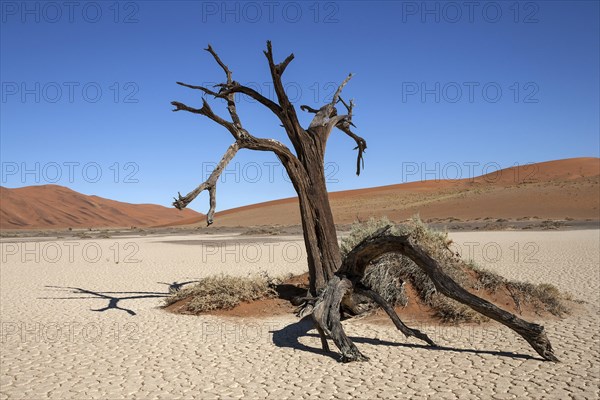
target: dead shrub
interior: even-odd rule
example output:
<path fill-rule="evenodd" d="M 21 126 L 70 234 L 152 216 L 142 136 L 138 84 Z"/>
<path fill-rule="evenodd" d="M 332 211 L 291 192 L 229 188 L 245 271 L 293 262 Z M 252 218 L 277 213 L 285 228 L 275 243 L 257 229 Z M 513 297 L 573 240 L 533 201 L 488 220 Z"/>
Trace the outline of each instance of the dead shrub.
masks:
<path fill-rule="evenodd" d="M 273 288 L 272 281 L 269 277 L 264 274 L 245 277 L 239 277 L 223 275 L 211 276 L 200 280 L 194 285 L 181 290 L 169 297 L 165 301 L 167 306 L 184 299 L 191 299 L 185 306 L 185 311 L 195 314 L 220 309 L 231 309 L 241 303 L 276 296 L 276 292 Z"/>

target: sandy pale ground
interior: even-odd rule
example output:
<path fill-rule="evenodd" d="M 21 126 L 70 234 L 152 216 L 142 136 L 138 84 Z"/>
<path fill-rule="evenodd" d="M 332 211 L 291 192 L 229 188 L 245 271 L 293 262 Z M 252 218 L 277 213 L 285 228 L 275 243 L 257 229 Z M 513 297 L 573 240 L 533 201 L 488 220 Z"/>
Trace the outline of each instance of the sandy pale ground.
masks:
<path fill-rule="evenodd" d="M 156 237 L 21 243 L 2 241 L 1 292 L 1 356 L 0 399 L 165 398 L 337 398 L 507 398 L 597 399 L 599 395 L 600 365 L 599 303 L 600 265 L 599 255 L 600 230 L 557 232 L 493 232 L 452 234 L 461 253 L 510 278 L 550 282 L 587 302 L 580 313 L 560 321 L 544 323 L 562 364 L 541 362 L 525 342 L 509 330 L 497 324 L 469 327 L 421 326 L 443 349 L 429 349 L 412 339 L 407 340 L 390 325 L 383 326 L 359 321 L 346 322 L 346 330 L 364 353 L 372 358 L 366 363 L 339 364 L 334 357 L 322 354 L 317 333 L 290 316 L 250 320 L 172 315 L 158 308 L 173 282 L 181 283 L 217 273 L 238 274 L 266 271 L 276 274 L 305 272 L 306 266 L 300 238 L 269 237 L 256 246 L 256 238 L 242 237 L 230 240 L 216 236 Z"/>

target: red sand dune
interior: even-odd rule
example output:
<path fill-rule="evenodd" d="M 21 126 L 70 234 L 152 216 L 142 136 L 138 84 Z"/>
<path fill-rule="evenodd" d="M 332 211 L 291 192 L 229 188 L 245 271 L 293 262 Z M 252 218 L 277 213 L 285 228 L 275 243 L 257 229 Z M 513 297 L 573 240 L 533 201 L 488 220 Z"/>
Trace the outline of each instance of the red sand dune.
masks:
<path fill-rule="evenodd" d="M 335 192 L 330 193 L 330 201 L 336 223 L 343 224 L 372 217 L 386 216 L 395 221 L 405 220 L 418 213 L 423 219 L 457 218 L 463 220 L 494 218 L 514 219 L 532 217 L 555 219 L 572 218 L 578 220 L 599 220 L 600 186 L 600 158 L 572 158 L 503 169 L 474 179 L 423 181 L 364 189 Z M 215 215 L 215 226 L 290 225 L 300 224 L 297 198 L 287 198 L 223 211 Z M 187 223 L 196 222 L 188 219 Z"/>
<path fill-rule="evenodd" d="M 202 214 L 189 210 L 180 211 L 175 209 L 151 204 L 133 204 L 115 201 L 95 196 L 88 196 L 58 185 L 43 185 L 11 189 L 0 187 L 0 229 L 44 229 L 104 227 L 143 227 L 176 223 L 180 221 L 192 218 L 198 220 L 202 218 Z"/>
<path fill-rule="evenodd" d="M 359 219 L 386 216 L 395 221 L 405 220 L 418 213 L 424 220 L 454 218 L 465 220 L 492 218 L 516 219 L 520 218 L 600 220 L 600 158 L 573 158 L 504 169 L 472 179 L 425 181 L 330 193 L 330 200 L 336 223 L 347 224 Z M 183 211 L 150 204 L 130 204 L 81 194 L 61 186 L 47 185 L 14 189 L 0 188 L 0 229 L 90 227 L 205 226 L 205 216 L 189 209 Z M 300 221 L 297 198 L 288 198 L 222 211 L 215 215 L 215 226 L 298 225 Z"/>

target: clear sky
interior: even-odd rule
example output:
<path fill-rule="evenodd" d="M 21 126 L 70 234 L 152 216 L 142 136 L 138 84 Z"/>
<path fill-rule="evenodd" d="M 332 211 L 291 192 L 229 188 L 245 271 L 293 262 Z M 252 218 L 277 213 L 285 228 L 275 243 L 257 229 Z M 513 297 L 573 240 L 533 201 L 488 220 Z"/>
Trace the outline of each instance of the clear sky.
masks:
<path fill-rule="evenodd" d="M 298 105 L 321 106 L 350 71 L 356 74 L 343 93 L 345 99 L 354 98 L 356 132 L 368 141 L 364 173 L 356 177 L 354 142 L 339 131 L 332 132 L 327 151 L 328 187 L 332 191 L 392 184 L 422 179 L 467 177 L 518 164 L 582 156 L 599 156 L 599 37 L 599 1 L 397 2 L 293 2 L 151 1 L 41 2 L 1 1 L 1 135 L 2 187 L 55 183 L 83 192 L 126 202 L 169 205 L 176 192 L 186 193 L 202 182 L 233 140 L 227 131 L 202 116 L 170 111 L 172 99 L 201 107 L 201 93 L 175 85 L 176 80 L 198 85 L 224 81 L 223 73 L 204 49 L 209 42 L 234 73 L 234 79 L 272 97 L 268 68 L 263 52 L 267 38 L 272 40 L 277 62 L 293 52 L 296 57 L 283 76 L 290 98 Z M 295 195 L 274 155 L 243 150 L 233 160 L 218 187 L 218 210 Z M 242 97 L 238 107 L 243 123 L 255 136 L 276 138 L 286 142 L 285 134 L 267 109 Z M 206 192 L 190 208 L 206 213 L 208 204 Z M 216 112 L 228 116 L 222 102 L 208 98 Z M 307 127 L 311 117 L 298 110 Z"/>

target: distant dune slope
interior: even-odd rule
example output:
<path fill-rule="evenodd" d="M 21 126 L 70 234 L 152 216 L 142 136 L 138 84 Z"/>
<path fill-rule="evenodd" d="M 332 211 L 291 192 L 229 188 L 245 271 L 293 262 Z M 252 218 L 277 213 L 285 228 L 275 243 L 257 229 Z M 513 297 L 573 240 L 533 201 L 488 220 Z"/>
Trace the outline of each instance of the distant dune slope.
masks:
<path fill-rule="evenodd" d="M 422 181 L 379 187 L 330 193 L 330 200 L 336 223 L 343 224 L 372 217 L 386 216 L 399 222 L 418 213 L 424 220 L 451 218 L 466 220 L 493 218 L 515 219 L 522 218 L 559 219 L 572 218 L 578 220 L 600 220 L 600 158 L 573 158 L 504 169 L 471 179 Z M 183 211 L 151 204 L 132 204 L 81 194 L 67 188 L 55 185 L 46 185 L 11 189 L 0 187 L 0 229 L 46 229 L 93 227 L 205 226 L 204 215 L 191 210 Z M 301 223 L 296 198 L 288 198 L 222 211 L 215 215 L 215 226 L 297 225 Z"/>
<path fill-rule="evenodd" d="M 0 229 L 45 229 L 103 227 L 129 227 L 133 226 L 142 227 L 170 224 L 185 220 L 202 220 L 202 214 L 189 210 L 181 211 L 171 208 L 150 204 L 135 204 L 125 203 L 94 196 L 88 196 L 58 185 L 44 185 L 11 189 L 0 187 Z"/>
<path fill-rule="evenodd" d="M 519 218 L 532 217 L 557 219 L 572 218 L 580 220 L 589 219 L 600 220 L 599 204 L 600 200 L 600 158 L 573 158 L 504 169 L 471 179 L 423 181 L 379 187 L 330 193 L 330 200 L 336 223 L 350 223 L 358 219 L 385 216 L 397 221 L 404 220 L 418 213 L 424 219 L 455 217 L 464 220 L 473 220 L 477 218 Z M 215 226 L 289 225 L 301 224 L 296 197 L 262 203 L 223 211 L 215 215 Z"/>

